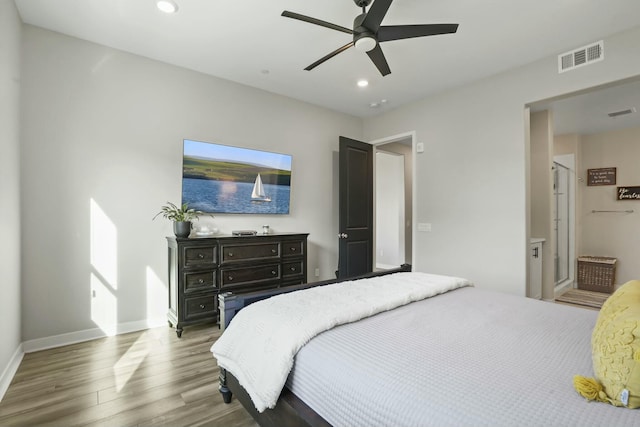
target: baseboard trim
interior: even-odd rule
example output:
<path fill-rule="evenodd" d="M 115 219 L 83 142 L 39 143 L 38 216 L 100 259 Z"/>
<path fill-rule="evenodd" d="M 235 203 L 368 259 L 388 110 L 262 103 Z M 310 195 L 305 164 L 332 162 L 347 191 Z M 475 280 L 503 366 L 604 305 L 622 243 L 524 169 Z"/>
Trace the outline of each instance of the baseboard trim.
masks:
<path fill-rule="evenodd" d="M 150 319 L 139 321 L 121 323 L 116 326 L 116 332 L 113 334 L 108 334 L 99 328 L 90 329 L 63 334 L 26 341 L 22 343 L 22 348 L 25 353 L 29 353 L 54 348 L 105 337 L 143 330 L 168 324 L 166 318 L 160 319 Z"/>
<path fill-rule="evenodd" d="M 16 373 L 25 354 L 22 344 L 20 344 L 14 353 L 12 357 L 4 371 L 0 377 L 0 400 L 1 402 L 8 389 L 10 384 L 14 377 Z"/>
<path fill-rule="evenodd" d="M 380 263 L 376 263 L 376 268 L 379 269 L 385 270 L 394 269 L 400 267 L 397 265 L 391 265 Z"/>

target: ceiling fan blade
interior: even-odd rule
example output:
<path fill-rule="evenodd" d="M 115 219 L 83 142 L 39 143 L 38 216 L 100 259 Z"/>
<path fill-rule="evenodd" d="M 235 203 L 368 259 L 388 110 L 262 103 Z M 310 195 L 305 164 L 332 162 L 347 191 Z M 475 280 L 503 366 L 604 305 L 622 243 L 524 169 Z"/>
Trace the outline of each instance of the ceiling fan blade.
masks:
<path fill-rule="evenodd" d="M 377 34 L 377 38 L 378 42 L 381 42 L 419 37 L 455 33 L 458 27 L 458 24 L 427 24 L 423 25 L 412 25 L 384 26 L 380 27 Z"/>
<path fill-rule="evenodd" d="M 367 54 L 374 64 L 378 69 L 383 77 L 391 73 L 391 71 L 385 57 L 379 44 L 377 44 L 375 48 L 367 52 Z"/>
<path fill-rule="evenodd" d="M 313 63 L 305 68 L 305 70 L 309 71 L 340 53 L 344 51 L 353 46 L 354 46 L 354 42 L 349 42 L 349 43 L 339 48 Z"/>
<path fill-rule="evenodd" d="M 362 24 L 365 28 L 369 29 L 372 33 L 376 33 L 390 6 L 393 0 L 375 0 L 368 12 Z"/>
<path fill-rule="evenodd" d="M 321 20 L 285 10 L 281 15 L 282 16 L 310 23 L 349 34 L 353 34 L 353 30 L 348 28 L 344 27 Z"/>

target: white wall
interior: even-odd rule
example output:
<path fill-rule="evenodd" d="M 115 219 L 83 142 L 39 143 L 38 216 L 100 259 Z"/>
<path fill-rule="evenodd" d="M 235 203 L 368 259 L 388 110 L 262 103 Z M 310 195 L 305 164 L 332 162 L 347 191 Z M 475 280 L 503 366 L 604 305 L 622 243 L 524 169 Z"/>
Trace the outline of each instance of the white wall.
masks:
<path fill-rule="evenodd" d="M 425 143 L 425 152 L 416 155 L 417 216 L 413 221 L 432 223 L 431 233 L 417 233 L 415 245 L 416 270 L 470 277 L 478 286 L 523 295 L 526 291 L 526 265 L 528 244 L 526 191 L 527 187 L 524 106 L 530 103 L 640 74 L 640 28 L 605 38 L 605 60 L 561 75 L 557 71 L 557 57 L 553 56 L 524 67 L 445 92 L 366 120 L 364 131 L 366 140 L 374 140 L 409 131 L 416 131 L 417 141 Z"/>
<path fill-rule="evenodd" d="M 4 394 L 21 358 L 20 283 L 20 228 L 21 218 L 19 209 L 20 203 L 19 170 L 19 108 L 21 23 L 13 1 L 1 0 L 0 5 L 0 235 L 4 241 L 0 248 L 0 299 L 2 307 L 0 311 L 0 325 L 4 326 L 0 338 L 0 400 Z"/>
<path fill-rule="evenodd" d="M 552 170 L 553 158 L 553 115 L 547 110 L 532 113 L 530 117 L 530 148 L 529 152 L 530 172 L 530 187 L 529 191 L 531 223 L 530 228 L 531 237 L 544 239 L 542 246 L 542 300 L 553 300 L 555 283 L 554 277 L 555 269 L 554 257 L 555 253 L 554 249 L 556 245 L 555 233 L 553 233 L 553 174 Z"/>
<path fill-rule="evenodd" d="M 640 279 L 640 266 L 637 261 L 640 250 L 640 201 L 618 201 L 616 196 L 617 186 L 640 186 L 640 168 L 637 163 L 640 158 L 640 128 L 631 128 L 616 131 L 580 136 L 582 159 L 578 172 L 584 180 L 580 185 L 581 201 L 577 215 L 581 221 L 581 233 L 582 238 L 578 247 L 578 255 L 608 256 L 618 258 L 616 269 L 616 284 L 620 285 L 632 280 Z M 616 167 L 616 177 L 617 185 L 586 186 L 587 169 L 599 168 Z M 622 213 L 592 213 L 592 210 L 606 210 L 615 211 L 634 210 L 632 214 Z"/>
<path fill-rule="evenodd" d="M 405 243 L 405 202 L 404 179 L 404 156 L 381 151 L 377 151 L 375 155 L 375 204 L 376 228 L 375 237 L 376 251 L 375 258 L 377 268 L 383 268 L 397 267 L 405 263 L 404 247 Z"/>
<path fill-rule="evenodd" d="M 169 221 L 151 220 L 164 202 L 181 200 L 182 139 L 187 138 L 293 154 L 291 215 L 281 216 L 219 215 L 212 221 L 224 234 L 234 229 L 258 229 L 266 222 L 275 231 L 309 232 L 309 280 L 315 280 L 314 269 L 320 268 L 320 279 L 332 278 L 337 264 L 337 165 L 338 135 L 362 139 L 362 120 L 297 101 L 26 25 L 24 31 L 22 151 L 23 235 L 23 340 L 28 341 L 67 333 L 63 340 L 88 337 L 104 324 L 120 324 L 119 330 L 140 326 L 150 317 L 166 324 L 166 236 L 172 234 Z M 43 340 L 32 346 L 41 347 L 49 341 Z M 96 290 L 98 297 L 92 300 L 91 290 Z M 91 237 L 96 245 L 91 252 Z M 146 306 L 157 299 L 153 307 Z"/>

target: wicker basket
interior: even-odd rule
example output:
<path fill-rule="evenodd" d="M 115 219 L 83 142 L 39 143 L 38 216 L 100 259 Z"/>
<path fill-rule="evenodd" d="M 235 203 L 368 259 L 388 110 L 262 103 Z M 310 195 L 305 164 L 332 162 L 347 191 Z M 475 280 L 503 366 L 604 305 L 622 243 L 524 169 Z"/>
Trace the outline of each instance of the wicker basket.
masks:
<path fill-rule="evenodd" d="M 578 288 L 585 290 L 608 293 L 613 293 L 615 281 L 615 273 L 617 258 L 592 256 L 580 256 L 578 259 Z"/>

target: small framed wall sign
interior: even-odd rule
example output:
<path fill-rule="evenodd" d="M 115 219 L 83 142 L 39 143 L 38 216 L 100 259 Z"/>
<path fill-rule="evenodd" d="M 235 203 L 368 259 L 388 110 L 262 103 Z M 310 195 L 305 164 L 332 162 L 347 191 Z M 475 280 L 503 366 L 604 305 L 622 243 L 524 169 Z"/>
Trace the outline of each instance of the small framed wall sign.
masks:
<path fill-rule="evenodd" d="M 617 200 L 640 200 L 640 186 L 633 186 L 629 187 L 617 186 Z"/>
<path fill-rule="evenodd" d="M 612 185 L 616 185 L 616 167 L 610 167 L 606 168 L 588 169 L 587 172 L 587 186 Z"/>

